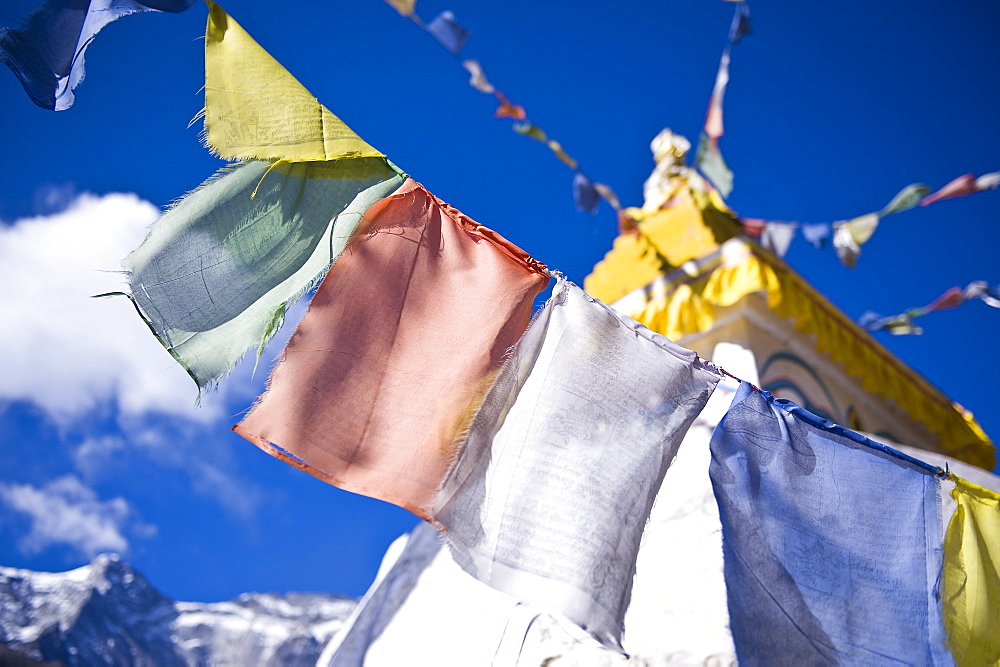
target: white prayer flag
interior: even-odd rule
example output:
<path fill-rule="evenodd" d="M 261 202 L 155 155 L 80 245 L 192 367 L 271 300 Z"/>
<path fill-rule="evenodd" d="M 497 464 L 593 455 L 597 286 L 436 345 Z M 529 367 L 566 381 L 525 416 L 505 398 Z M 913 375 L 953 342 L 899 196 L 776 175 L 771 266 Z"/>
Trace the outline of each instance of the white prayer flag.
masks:
<path fill-rule="evenodd" d="M 695 354 L 623 316 L 561 279 L 549 300 L 514 349 L 486 397 L 435 502 L 434 517 L 445 530 L 455 560 L 474 577 L 521 600 L 564 615 L 607 646 L 620 650 L 624 615 L 629 602 L 638 546 L 656 493 L 686 431 L 706 403 L 719 378 L 714 368 Z"/>

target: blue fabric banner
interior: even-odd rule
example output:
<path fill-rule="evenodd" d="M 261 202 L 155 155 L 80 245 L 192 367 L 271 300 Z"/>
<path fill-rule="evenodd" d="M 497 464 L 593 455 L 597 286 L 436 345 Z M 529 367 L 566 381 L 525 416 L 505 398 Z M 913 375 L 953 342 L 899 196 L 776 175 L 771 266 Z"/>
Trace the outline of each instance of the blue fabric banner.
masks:
<path fill-rule="evenodd" d="M 728 603 L 735 646 L 741 665 L 886 664 L 954 664 L 945 645 L 943 623 L 934 588 L 941 569 L 941 548 L 938 470 L 816 416 L 788 402 L 754 390 L 744 382 L 712 438 L 710 475 L 720 510 Z"/>
<path fill-rule="evenodd" d="M 49 0 L 27 16 L 19 29 L 0 28 L 0 61 L 8 65 L 19 79 L 30 98 L 40 107 L 58 111 L 70 108 L 75 100 L 74 89 L 84 77 L 84 52 L 99 31 L 110 22 L 128 14 L 147 11 L 178 12 L 188 9 L 195 0 Z"/>

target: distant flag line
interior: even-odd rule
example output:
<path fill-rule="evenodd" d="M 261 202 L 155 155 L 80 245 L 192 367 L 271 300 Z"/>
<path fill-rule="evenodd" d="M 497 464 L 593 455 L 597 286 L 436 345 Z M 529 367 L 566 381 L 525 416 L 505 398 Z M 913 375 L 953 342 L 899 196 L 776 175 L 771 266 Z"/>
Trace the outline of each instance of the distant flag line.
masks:
<path fill-rule="evenodd" d="M 314 297 L 271 374 L 268 390 L 234 430 L 275 457 L 338 487 L 397 504 L 446 531 L 455 562 L 485 584 L 575 621 L 605 647 L 622 652 L 621 636 L 644 526 L 676 450 L 723 375 L 736 377 L 593 298 L 504 238 L 428 192 L 336 117 L 213 0 L 206 0 L 204 144 L 212 153 L 232 162 L 155 221 L 142 245 L 128 257 L 129 298 L 151 331 L 203 390 L 221 380 L 245 352 L 273 337 L 290 304 L 316 288 Z M 910 664 L 947 661 L 949 651 L 975 665 L 1000 660 L 996 632 L 1000 497 L 743 383 L 711 442 L 713 488 L 721 510 L 726 580 L 736 653 L 742 661 L 796 664 L 875 655 Z M 982 285 L 955 297 L 951 290 L 929 307 L 939 310 L 973 296 L 1000 305 L 1000 293 Z M 958 508 L 941 537 L 940 483 L 951 478 Z M 874 233 L 878 213 L 843 223 L 855 244 Z M 465 39 L 452 15 L 443 17 L 436 30 L 457 53 Z M 915 205 L 927 192 L 913 187 L 892 199 L 887 215 Z M 583 205 L 614 196 L 594 183 L 579 186 Z M 557 283 L 544 307 L 532 318 L 532 303 L 554 276 Z M 836 603 L 814 614 L 802 597 L 829 601 L 828 588 L 837 591 Z M 832 522 L 821 500 L 841 494 L 847 499 Z M 965 582 L 987 582 L 985 594 L 969 595 Z M 936 594 L 933 573 L 944 572 L 943 597 Z M 413 2 L 392 0 L 393 7 L 412 14 Z M 944 197 L 970 189 L 964 180 Z M 884 595 L 886 580 L 902 595 Z M 835 558 L 809 556 L 827 548 Z M 789 519 L 790 505 L 804 510 Z"/>
<path fill-rule="evenodd" d="M 909 210 L 919 206 L 925 207 L 940 201 L 967 196 L 982 191 L 996 189 L 1000 184 L 1000 171 L 976 176 L 970 173 L 956 178 L 932 194 L 929 186 L 918 183 L 908 185 L 898 192 L 887 205 L 880 210 L 851 219 L 829 223 L 810 223 L 771 221 L 755 218 L 740 218 L 744 231 L 747 235 L 758 239 L 764 247 L 780 257 L 785 255 L 797 230 L 814 247 L 821 249 L 830 241 L 842 263 L 849 268 L 854 268 L 861 253 L 861 248 L 871 237 L 877 229 L 882 218 Z"/>
<path fill-rule="evenodd" d="M 733 188 L 733 173 L 726 163 L 717 144 L 724 133 L 723 108 L 723 100 L 729 80 L 729 69 L 732 47 L 740 42 L 744 36 L 751 34 L 750 11 L 747 1 L 738 1 L 735 7 L 726 46 L 721 57 L 716 79 L 710 98 L 705 120 L 695 159 L 695 165 L 712 184 L 724 199 L 728 197 Z"/>
<path fill-rule="evenodd" d="M 513 130 L 546 146 L 558 160 L 574 172 L 572 186 L 575 206 L 579 211 L 595 214 L 601 198 L 619 214 L 622 210 L 619 198 L 608 185 L 592 181 L 580 168 L 578 161 L 568 154 L 559 142 L 550 138 L 542 128 L 530 121 L 523 106 L 512 103 L 506 95 L 489 81 L 481 64 L 475 59 L 460 59 L 460 53 L 469 37 L 469 31 L 459 24 L 453 12 L 445 10 L 428 23 L 424 22 L 415 11 L 416 0 L 384 0 L 401 15 L 409 18 L 428 33 L 447 51 L 457 59 L 470 76 L 469 85 L 480 92 L 494 96 L 499 104 L 494 114 L 498 118 L 508 118 L 514 121 Z"/>
<path fill-rule="evenodd" d="M 988 306 L 1000 309 L 1000 284 L 991 287 L 987 281 L 979 280 L 970 283 L 963 288 L 956 286 L 948 289 L 928 305 L 923 307 L 910 309 L 897 315 L 884 317 L 871 311 L 864 313 L 859 319 L 859 324 L 869 332 L 885 331 L 894 335 L 903 335 L 920 334 L 924 331 L 912 320 L 930 313 L 956 308 L 971 300 L 979 299 Z"/>

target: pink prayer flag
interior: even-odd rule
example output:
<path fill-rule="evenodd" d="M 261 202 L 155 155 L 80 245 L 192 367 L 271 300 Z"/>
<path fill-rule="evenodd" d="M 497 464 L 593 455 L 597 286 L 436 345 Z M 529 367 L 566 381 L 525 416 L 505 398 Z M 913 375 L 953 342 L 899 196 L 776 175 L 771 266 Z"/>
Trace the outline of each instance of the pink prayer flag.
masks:
<path fill-rule="evenodd" d="M 920 202 L 920 206 L 927 206 L 941 200 L 966 196 L 978 191 L 976 184 L 976 178 L 974 174 L 968 173 L 957 178 L 947 184 L 939 190 L 923 198 Z"/>
<path fill-rule="evenodd" d="M 499 91 L 495 91 L 494 94 L 501 105 L 495 111 L 496 118 L 511 118 L 517 120 L 523 120 L 527 117 L 525 109 L 522 106 L 511 103 L 504 94 Z"/>
<path fill-rule="evenodd" d="M 762 234 L 768 222 L 765 220 L 757 218 L 739 218 L 744 231 L 747 235 L 758 239 Z"/>
<path fill-rule="evenodd" d="M 419 184 L 409 179 L 398 191 L 369 209 L 351 244 L 325 278 L 271 376 L 269 388 L 235 431 L 267 452 L 340 488 L 397 504 L 426 519 L 440 483 L 454 457 L 455 449 L 507 352 L 526 329 L 535 296 L 548 285 L 547 268 L 509 242 L 430 194 Z"/>
<path fill-rule="evenodd" d="M 945 292 L 924 308 L 928 312 L 933 312 L 955 308 L 963 304 L 965 300 L 962 288 L 956 286 L 951 288 Z"/>
<path fill-rule="evenodd" d="M 704 126 L 704 133 L 715 143 L 724 133 L 723 110 L 723 99 L 729 79 L 729 72 L 730 54 L 728 46 L 721 58 L 716 80 L 711 96 Z"/>

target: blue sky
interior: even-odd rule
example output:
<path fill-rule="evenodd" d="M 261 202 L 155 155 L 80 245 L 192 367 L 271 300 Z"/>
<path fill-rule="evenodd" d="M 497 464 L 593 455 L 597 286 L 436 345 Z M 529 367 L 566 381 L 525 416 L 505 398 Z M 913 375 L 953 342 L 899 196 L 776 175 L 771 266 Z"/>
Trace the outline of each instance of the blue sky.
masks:
<path fill-rule="evenodd" d="M 262 389 L 266 373 L 242 367 L 196 410 L 194 386 L 151 337 L 126 302 L 88 299 L 88 295 L 122 288 L 121 263 L 162 207 L 199 184 L 223 164 L 199 145 L 199 126 L 187 127 L 202 106 L 204 5 L 179 15 L 147 14 L 124 18 L 103 30 L 87 53 L 87 74 L 71 110 L 54 114 L 33 106 L 10 71 L 0 70 L 0 122 L 6 157 L 0 185 L 0 451 L 0 564 L 46 570 L 74 568 L 102 550 L 120 550 L 166 594 L 185 600 L 222 600 L 250 590 L 363 593 L 388 542 L 417 522 L 404 510 L 327 486 L 259 451 L 228 430 Z M 892 3 L 847 0 L 837 3 L 752 3 L 754 33 L 734 49 L 722 149 L 737 178 L 730 203 L 742 216 L 828 223 L 878 210 L 904 185 L 920 181 L 937 188 L 962 173 L 1000 170 L 1000 92 L 994 77 L 1000 62 L 1000 6 L 973 1 Z M 493 99 L 470 88 L 461 66 L 418 28 L 379 0 L 271 2 L 233 0 L 223 6 L 330 109 L 433 192 L 579 282 L 611 246 L 617 224 L 606 206 L 594 217 L 573 210 L 570 172 L 539 144 L 511 132 L 509 121 L 492 119 Z M 573 155 L 592 178 L 611 184 L 627 204 L 640 205 L 642 183 L 653 166 L 648 144 L 667 125 L 696 142 L 734 6 L 722 1 L 494 3 L 426 0 L 417 5 L 424 19 L 450 8 L 473 34 L 462 56 L 480 60 L 491 80 Z M 947 288 L 977 279 L 1000 282 L 996 258 L 1000 190 L 886 218 L 853 271 L 840 266 L 831 250 L 817 251 L 798 238 L 786 259 L 852 318 L 870 309 L 887 315 L 927 303 Z M 995 347 L 1000 312 L 977 302 L 923 318 L 923 337 L 879 337 L 893 352 L 974 413 L 988 433 L 1000 438 L 1000 419 L 987 381 L 1000 373 Z M 16 16 L 22 2 L 0 8 L 0 22 Z"/>

